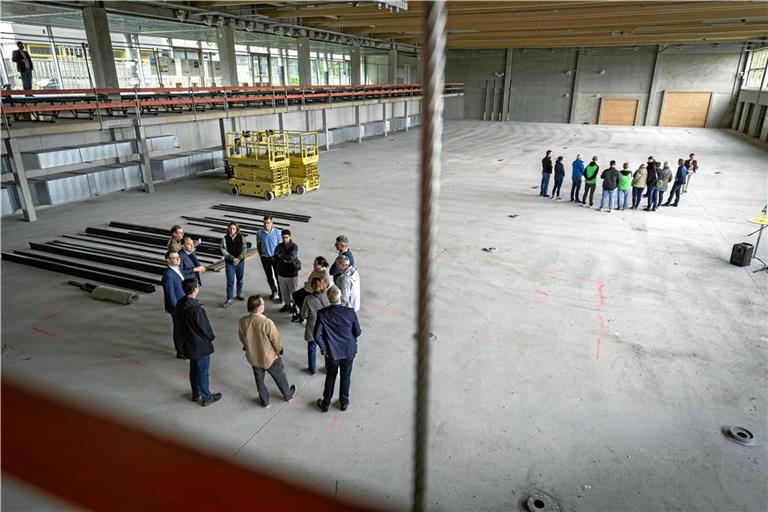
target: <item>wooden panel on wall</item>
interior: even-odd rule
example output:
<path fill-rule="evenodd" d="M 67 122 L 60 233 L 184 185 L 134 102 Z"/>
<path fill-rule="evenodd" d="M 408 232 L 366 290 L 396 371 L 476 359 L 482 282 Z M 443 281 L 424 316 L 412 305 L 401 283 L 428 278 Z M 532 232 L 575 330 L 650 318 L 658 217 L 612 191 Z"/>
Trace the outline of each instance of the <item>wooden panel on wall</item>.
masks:
<path fill-rule="evenodd" d="M 635 124 L 638 100 L 634 99 L 607 99 L 603 98 L 601 100 L 598 124 L 607 125 L 627 125 L 631 126 Z"/>
<path fill-rule="evenodd" d="M 683 92 L 669 92 L 665 91 L 664 95 L 661 116 L 660 114 L 659 126 L 674 127 L 697 127 L 701 128 L 705 127 L 711 99 L 712 92 L 681 93 Z"/>

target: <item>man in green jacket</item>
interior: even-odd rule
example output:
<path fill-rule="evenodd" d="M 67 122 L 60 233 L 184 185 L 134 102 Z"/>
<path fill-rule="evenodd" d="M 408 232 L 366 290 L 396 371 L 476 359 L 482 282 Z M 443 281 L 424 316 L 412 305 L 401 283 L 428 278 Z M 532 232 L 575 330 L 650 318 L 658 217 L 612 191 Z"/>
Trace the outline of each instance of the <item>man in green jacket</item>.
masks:
<path fill-rule="evenodd" d="M 587 165 L 584 173 L 585 185 L 584 195 L 581 201 L 582 205 L 586 205 L 587 196 L 589 196 L 589 207 L 593 206 L 596 183 L 599 170 L 599 165 L 597 164 L 598 158 L 595 154 L 592 158 L 591 162 Z"/>

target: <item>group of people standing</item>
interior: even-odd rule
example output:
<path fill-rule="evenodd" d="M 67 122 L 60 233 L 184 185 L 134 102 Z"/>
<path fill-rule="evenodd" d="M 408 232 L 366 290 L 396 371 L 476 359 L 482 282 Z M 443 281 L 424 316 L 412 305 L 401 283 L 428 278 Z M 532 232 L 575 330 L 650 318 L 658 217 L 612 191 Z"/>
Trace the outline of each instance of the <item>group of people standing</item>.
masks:
<path fill-rule="evenodd" d="M 324 256 L 313 259 L 313 268 L 304 284 L 299 286 L 299 273 L 302 268 L 298 246 L 293 240 L 290 230 L 275 227 L 271 216 L 264 216 L 263 227 L 256 234 L 257 249 L 271 294 L 268 299 L 284 304 L 279 311 L 292 313 L 291 321 L 306 325 L 303 337 L 307 344 L 307 371 L 311 376 L 317 373 L 316 354 L 318 346 L 325 358 L 326 374 L 323 396 L 316 404 L 323 413 L 330 409 L 337 374 L 341 373 L 339 404 L 342 411 L 348 408 L 352 366 L 357 350 L 357 338 L 362 334 L 356 312 L 360 310 L 360 277 L 346 236 L 338 235 L 335 245 L 338 252 L 332 267 Z M 193 400 L 205 407 L 219 400 L 223 394 L 210 392 L 208 381 L 210 362 L 215 335 L 202 305 L 197 299 L 202 283 L 200 275 L 206 271 L 195 255 L 196 242 L 184 234 L 183 227 L 176 225 L 171 228 L 171 236 L 165 258 L 168 266 L 162 276 L 166 312 L 171 316 L 176 357 L 190 360 L 190 382 Z M 247 314 L 238 320 L 238 333 L 248 363 L 252 366 L 260 402 L 263 407 L 270 407 L 270 397 L 265 382 L 265 374 L 270 374 L 285 400 L 290 401 L 296 394 L 296 385 L 289 385 L 282 358 L 284 351 L 282 337 L 275 323 L 265 315 L 266 301 L 261 295 L 250 295 L 246 303 Z M 221 306 L 226 309 L 236 300 L 246 301 L 243 294 L 246 258 L 248 245 L 236 222 L 231 222 L 221 242 L 221 252 L 225 262 L 226 283 L 226 299 Z"/>
<path fill-rule="evenodd" d="M 648 201 L 644 211 L 655 211 L 660 206 L 678 207 L 681 193 L 687 192 L 692 179 L 698 169 L 698 162 L 692 152 L 687 159 L 679 159 L 674 173 L 666 161 L 661 167 L 653 156 L 649 156 L 646 163 L 640 165 L 633 173 L 628 162 L 624 162 L 621 171 L 617 169 L 615 160 L 609 161 L 609 167 L 601 172 L 597 156 L 593 156 L 586 166 L 580 153 L 572 163 L 572 185 L 570 195 L 570 201 L 586 206 L 588 201 L 590 207 L 594 206 L 594 196 L 598 179 L 602 180 L 602 194 L 598 211 L 638 209 L 642 201 L 644 189 Z M 553 165 L 552 158 L 552 151 L 548 150 L 542 161 L 542 176 L 539 196 L 560 200 L 565 171 L 563 157 L 559 155 Z M 555 179 L 551 194 L 548 194 L 550 178 L 554 172 Z M 663 203 L 664 195 L 671 182 L 672 186 L 667 201 Z M 584 195 L 580 197 L 582 181 L 584 185 Z"/>

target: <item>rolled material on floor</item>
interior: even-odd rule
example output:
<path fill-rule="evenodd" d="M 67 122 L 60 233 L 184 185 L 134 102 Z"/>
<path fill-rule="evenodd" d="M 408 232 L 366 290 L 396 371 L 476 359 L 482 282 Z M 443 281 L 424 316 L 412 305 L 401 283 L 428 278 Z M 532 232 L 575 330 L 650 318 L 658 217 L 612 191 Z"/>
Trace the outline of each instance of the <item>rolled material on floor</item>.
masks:
<path fill-rule="evenodd" d="M 131 291 L 105 286 L 97 286 L 91 293 L 92 297 L 97 300 L 107 301 L 125 305 L 129 305 L 138 302 L 139 298 L 139 295 Z"/>

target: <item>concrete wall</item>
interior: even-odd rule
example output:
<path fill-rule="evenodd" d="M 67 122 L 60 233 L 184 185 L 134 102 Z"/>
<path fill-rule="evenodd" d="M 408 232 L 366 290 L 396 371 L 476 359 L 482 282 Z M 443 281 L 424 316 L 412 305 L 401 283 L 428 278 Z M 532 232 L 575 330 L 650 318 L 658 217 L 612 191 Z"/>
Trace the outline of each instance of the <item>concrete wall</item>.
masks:
<path fill-rule="evenodd" d="M 729 127 L 734 114 L 734 94 L 742 51 L 742 44 L 703 45 L 652 46 L 582 49 L 513 49 L 509 85 L 509 120 L 519 121 L 578 123 L 597 123 L 602 99 L 638 99 L 638 106 L 635 125 L 658 125 L 664 92 L 712 92 L 712 99 L 706 123 L 706 127 Z M 465 83 L 463 116 L 468 119 L 482 119 L 485 110 L 487 120 L 491 118 L 492 102 L 496 105 L 496 115 L 506 119 L 507 111 L 502 102 L 507 49 L 492 50 L 450 50 L 447 58 L 446 81 Z"/>

